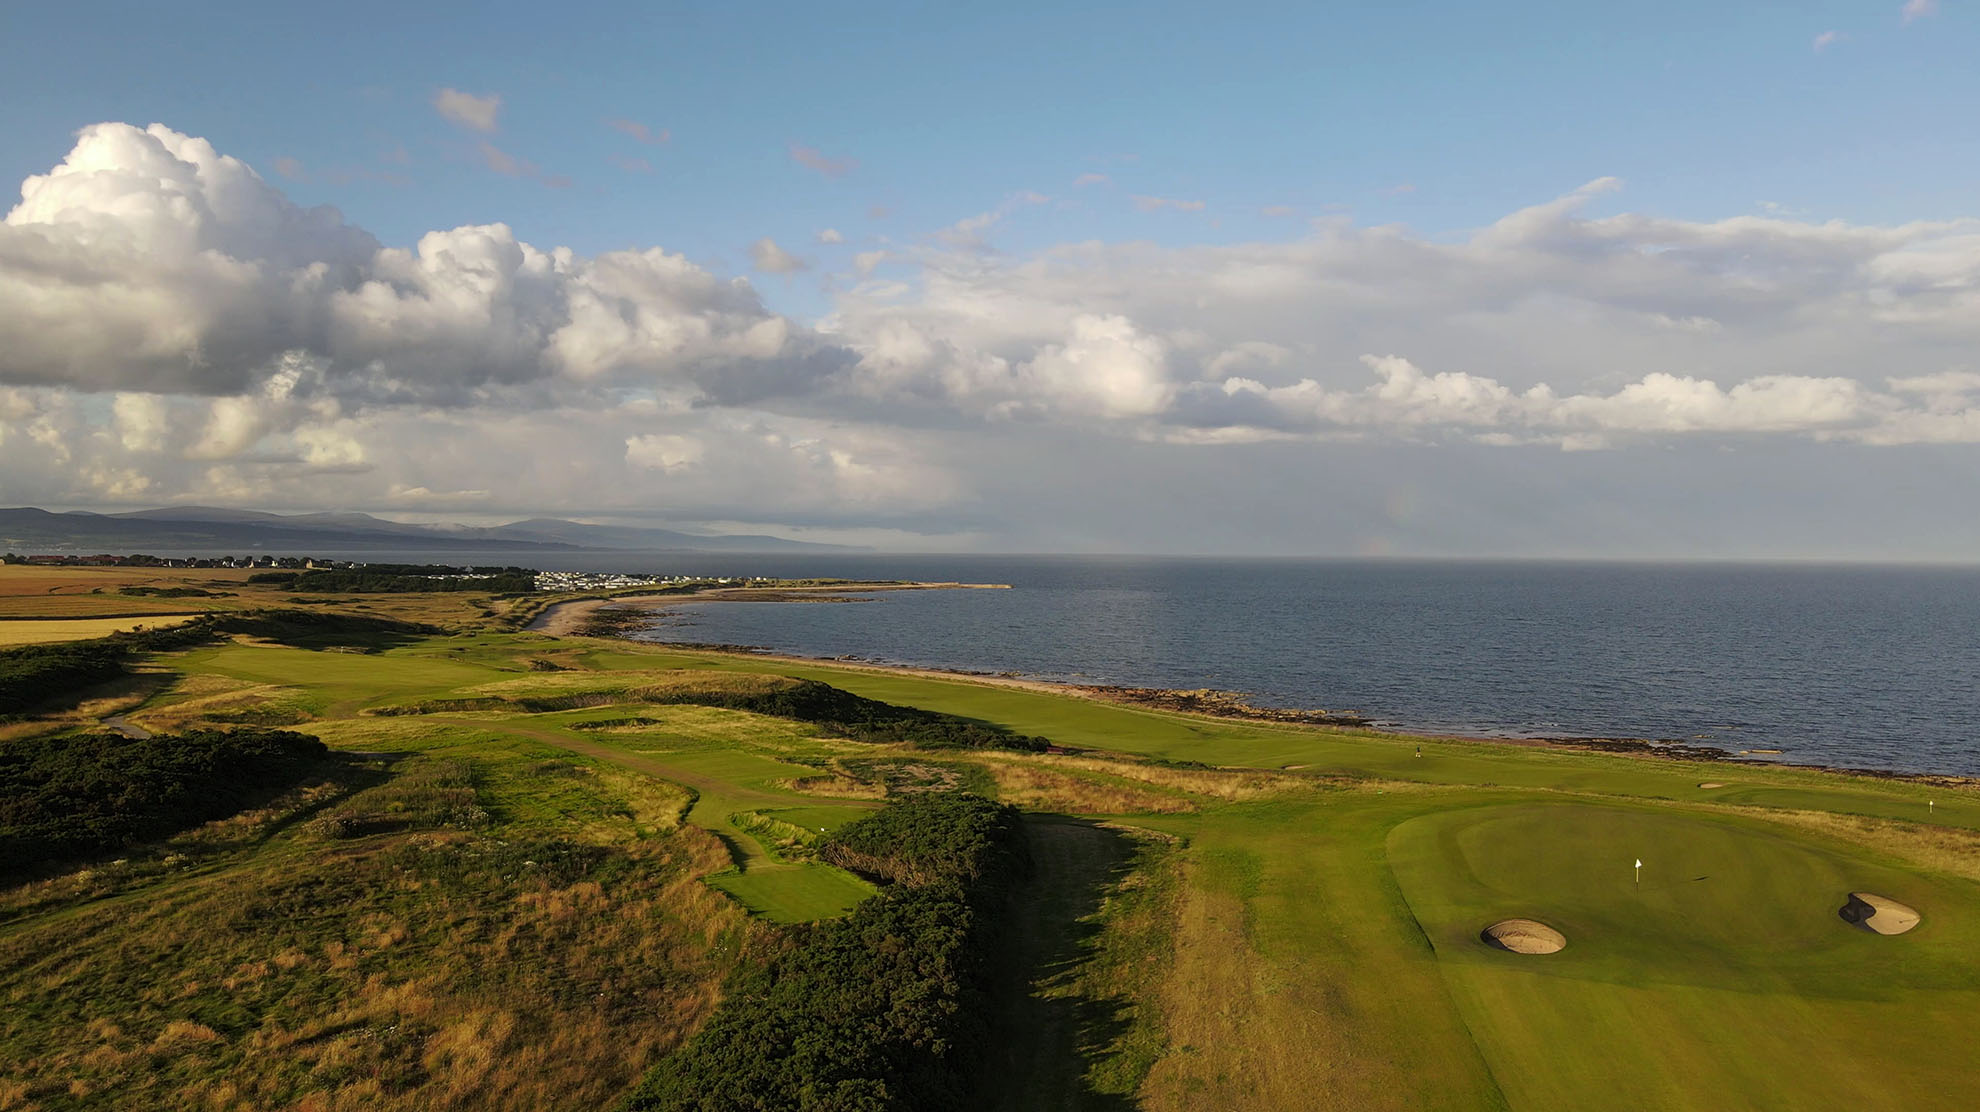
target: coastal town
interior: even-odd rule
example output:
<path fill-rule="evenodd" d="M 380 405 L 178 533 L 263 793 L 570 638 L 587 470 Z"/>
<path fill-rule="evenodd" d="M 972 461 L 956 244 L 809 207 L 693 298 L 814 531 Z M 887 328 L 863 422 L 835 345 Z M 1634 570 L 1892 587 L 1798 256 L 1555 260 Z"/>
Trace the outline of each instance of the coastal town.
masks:
<path fill-rule="evenodd" d="M 0 555 L 0 564 L 46 567 L 142 567 L 294 571 L 317 570 L 357 571 L 372 567 L 407 568 L 400 564 L 374 565 L 367 562 L 298 556 L 241 555 L 163 557 L 146 554 L 19 554 L 10 552 Z M 421 565 L 417 573 L 428 578 L 472 579 L 485 578 L 502 571 L 532 575 L 535 591 L 557 593 L 610 591 L 645 588 L 658 589 L 689 586 L 741 587 L 776 582 L 763 577 L 568 571 L 540 571 L 533 569 L 494 569 L 473 566 Z"/>

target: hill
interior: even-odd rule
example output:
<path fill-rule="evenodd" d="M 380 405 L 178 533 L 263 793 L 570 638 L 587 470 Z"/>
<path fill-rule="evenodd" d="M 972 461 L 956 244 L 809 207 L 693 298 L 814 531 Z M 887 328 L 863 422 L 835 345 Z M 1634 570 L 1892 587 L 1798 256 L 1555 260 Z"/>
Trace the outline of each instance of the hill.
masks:
<path fill-rule="evenodd" d="M 317 552 L 388 548 L 433 550 L 530 551 L 610 550 L 753 553 L 853 551 L 845 547 L 794 541 L 762 535 L 697 534 L 661 528 L 592 525 L 557 519 L 535 518 L 492 527 L 390 521 L 361 513 L 322 512 L 292 515 L 191 505 L 106 514 L 83 511 L 55 512 L 29 507 L 0 509 L 0 548 L 35 551 L 260 550 L 276 549 Z"/>

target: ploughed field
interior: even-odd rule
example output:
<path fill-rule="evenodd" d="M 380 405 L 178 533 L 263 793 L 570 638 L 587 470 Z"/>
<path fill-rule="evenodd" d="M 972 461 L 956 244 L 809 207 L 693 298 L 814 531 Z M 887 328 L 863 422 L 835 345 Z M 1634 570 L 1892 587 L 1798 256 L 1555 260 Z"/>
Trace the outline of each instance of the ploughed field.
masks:
<path fill-rule="evenodd" d="M 92 726 L 104 715 L 159 734 L 248 723 L 318 736 L 332 751 L 316 774 L 238 816 L 0 887 L 0 1108 L 253 1107 L 361 1108 L 609 1107 L 718 1014 L 726 978 L 781 954 L 894 885 L 833 850 L 835 834 L 909 795 L 971 791 L 1023 807 L 1035 865 L 1014 891 L 978 1019 L 991 1064 L 970 1099 L 994 1108 L 1969 1108 L 1980 1102 L 1980 1075 L 1962 1049 L 1980 992 L 1980 795 L 1963 787 L 1190 717 L 976 680 L 502 631 L 499 601 L 405 599 L 423 622 L 447 617 L 451 635 L 312 634 L 308 648 L 247 634 L 143 658 L 141 679 L 82 706 L 0 726 L 0 741 Z M 938 717 L 879 728 L 803 711 L 822 683 L 853 707 L 922 708 Z M 1856 891 L 1914 908 L 1916 928 L 1882 936 L 1838 914 Z M 1558 953 L 1511 953 L 1481 935 L 1506 919 L 1529 919 L 1561 935 Z"/>

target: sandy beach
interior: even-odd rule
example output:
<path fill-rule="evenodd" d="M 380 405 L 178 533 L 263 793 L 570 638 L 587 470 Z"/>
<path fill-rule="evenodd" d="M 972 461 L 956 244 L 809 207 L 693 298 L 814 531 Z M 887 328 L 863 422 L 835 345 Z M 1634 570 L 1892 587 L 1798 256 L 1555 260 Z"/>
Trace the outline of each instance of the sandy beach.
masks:
<path fill-rule="evenodd" d="M 718 587 L 699 591 L 662 594 L 636 594 L 580 599 L 550 604 L 523 629 L 553 636 L 575 636 L 600 610 L 617 609 L 659 611 L 681 603 L 719 601 L 824 603 L 861 601 L 844 596 L 890 591 L 915 590 L 1009 590 L 1009 584 L 945 582 L 843 583 L 795 586 L 749 587 Z"/>

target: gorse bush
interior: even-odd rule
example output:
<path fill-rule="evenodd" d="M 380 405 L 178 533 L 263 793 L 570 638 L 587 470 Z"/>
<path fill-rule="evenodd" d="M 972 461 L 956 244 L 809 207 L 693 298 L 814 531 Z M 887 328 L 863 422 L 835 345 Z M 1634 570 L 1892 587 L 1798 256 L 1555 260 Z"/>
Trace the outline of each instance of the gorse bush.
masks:
<path fill-rule="evenodd" d="M 806 680 L 769 691 L 737 692 L 683 690 L 647 692 L 645 701 L 721 707 L 798 720 L 823 726 L 856 741 L 905 744 L 926 748 L 1046 750 L 1050 743 L 1044 738 L 1020 735 L 993 725 L 946 714 L 869 699 L 818 681 Z"/>
<path fill-rule="evenodd" d="M 763 1110 L 781 1112 L 867 1112 L 961 1108 L 981 1069 L 982 1012 L 996 914 L 1025 858 L 1016 810 L 973 796 L 956 794 L 903 800 L 844 828 L 825 844 L 825 853 L 897 882 L 843 919 L 811 928 L 801 944 L 733 982 L 722 1006 L 693 1040 L 659 1065 L 626 1101 L 626 1112 Z"/>
<path fill-rule="evenodd" d="M 0 746 L 0 877 L 17 878 L 53 865 L 105 854 L 230 815 L 295 785 L 316 768 L 328 750 L 317 738 L 280 730 L 195 731 L 135 740 L 110 733 L 22 739 Z"/>

